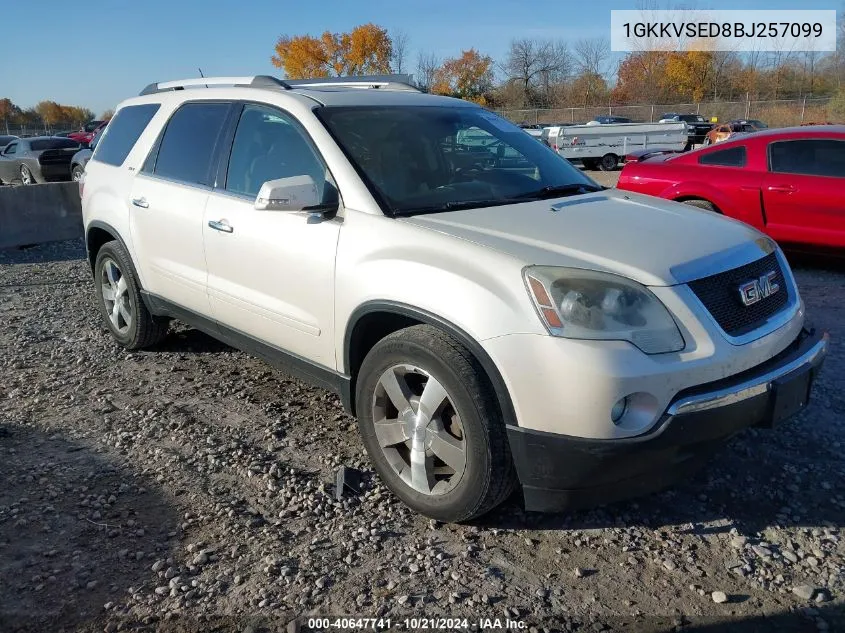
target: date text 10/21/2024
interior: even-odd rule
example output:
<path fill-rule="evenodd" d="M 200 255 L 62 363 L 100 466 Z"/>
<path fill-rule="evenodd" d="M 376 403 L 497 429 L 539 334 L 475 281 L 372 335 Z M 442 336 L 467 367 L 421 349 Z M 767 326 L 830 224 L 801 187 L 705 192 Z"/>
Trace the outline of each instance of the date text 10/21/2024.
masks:
<path fill-rule="evenodd" d="M 475 619 L 465 618 L 437 618 L 415 617 L 396 620 L 389 618 L 358 618 L 354 617 L 336 618 L 309 618 L 303 622 L 309 631 L 387 631 L 392 630 L 395 625 L 411 631 L 435 630 L 440 631 L 466 631 L 471 629 L 486 632 L 527 630 L 528 626 L 526 621 L 497 617 L 484 617 Z"/>

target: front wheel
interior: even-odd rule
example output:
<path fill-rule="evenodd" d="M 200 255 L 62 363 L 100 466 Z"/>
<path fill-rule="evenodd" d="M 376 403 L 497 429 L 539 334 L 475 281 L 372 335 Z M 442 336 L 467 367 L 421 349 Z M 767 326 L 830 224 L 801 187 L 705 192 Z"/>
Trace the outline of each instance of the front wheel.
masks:
<path fill-rule="evenodd" d="M 73 182 L 78 182 L 82 179 L 83 169 L 80 165 L 74 165 L 71 172 L 71 178 Z"/>
<path fill-rule="evenodd" d="M 619 157 L 613 153 L 609 153 L 604 155 L 601 159 L 600 164 L 600 170 L 607 172 L 614 171 L 618 167 L 619 161 Z"/>
<path fill-rule="evenodd" d="M 413 510 L 440 521 L 461 522 L 484 514 L 501 503 L 512 491 L 516 481 L 504 424 L 495 395 L 480 365 L 468 350 L 446 333 L 430 325 L 417 325 L 395 332 L 377 343 L 362 362 L 356 391 L 359 426 L 365 447 L 375 468 L 385 485 Z"/>

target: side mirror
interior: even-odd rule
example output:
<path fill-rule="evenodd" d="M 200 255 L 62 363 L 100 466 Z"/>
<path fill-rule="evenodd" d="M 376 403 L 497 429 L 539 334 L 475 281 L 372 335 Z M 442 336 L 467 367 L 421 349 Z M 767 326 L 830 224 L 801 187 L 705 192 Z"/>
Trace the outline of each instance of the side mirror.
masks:
<path fill-rule="evenodd" d="M 299 211 L 319 208 L 321 202 L 316 183 L 311 176 L 304 175 L 266 181 L 261 187 L 255 201 L 254 207 L 258 210 Z"/>

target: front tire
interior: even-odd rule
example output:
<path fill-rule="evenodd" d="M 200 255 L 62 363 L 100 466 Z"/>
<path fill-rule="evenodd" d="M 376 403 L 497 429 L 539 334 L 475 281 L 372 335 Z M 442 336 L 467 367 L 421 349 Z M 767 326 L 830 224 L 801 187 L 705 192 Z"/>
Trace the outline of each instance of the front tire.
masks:
<path fill-rule="evenodd" d="M 417 325 L 396 332 L 379 341 L 368 354 L 360 369 L 356 392 L 359 427 L 365 447 L 377 472 L 386 486 L 412 509 L 426 516 L 445 522 L 461 522 L 485 514 L 504 501 L 514 488 L 516 478 L 502 416 L 494 393 L 478 361 L 457 340 L 433 326 Z"/>
<path fill-rule="evenodd" d="M 94 268 L 96 293 L 100 311 L 113 338 L 123 347 L 130 350 L 140 349 L 152 346 L 159 342 L 166 336 L 168 329 L 168 321 L 154 316 L 148 311 L 140 295 L 140 285 L 135 277 L 129 256 L 118 241 L 110 241 L 103 245 L 98 252 Z"/>
<path fill-rule="evenodd" d="M 80 165 L 74 165 L 71 171 L 71 180 L 74 182 L 78 182 L 82 179 L 83 169 Z"/>

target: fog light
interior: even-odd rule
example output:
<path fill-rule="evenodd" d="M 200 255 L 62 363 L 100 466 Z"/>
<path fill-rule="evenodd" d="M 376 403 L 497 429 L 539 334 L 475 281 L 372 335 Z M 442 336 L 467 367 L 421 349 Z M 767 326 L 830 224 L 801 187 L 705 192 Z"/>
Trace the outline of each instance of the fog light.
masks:
<path fill-rule="evenodd" d="M 627 396 L 620 399 L 613 407 L 611 411 L 611 418 L 613 423 L 618 423 L 625 413 L 627 409 L 628 403 L 628 398 Z"/>

